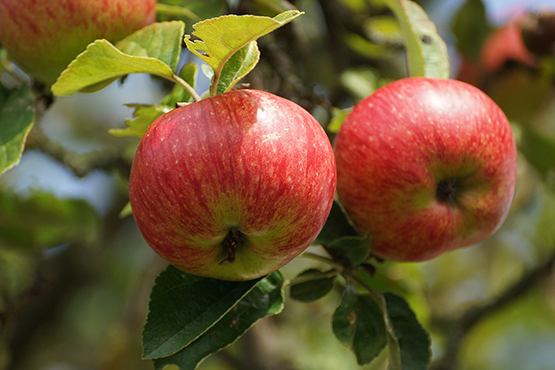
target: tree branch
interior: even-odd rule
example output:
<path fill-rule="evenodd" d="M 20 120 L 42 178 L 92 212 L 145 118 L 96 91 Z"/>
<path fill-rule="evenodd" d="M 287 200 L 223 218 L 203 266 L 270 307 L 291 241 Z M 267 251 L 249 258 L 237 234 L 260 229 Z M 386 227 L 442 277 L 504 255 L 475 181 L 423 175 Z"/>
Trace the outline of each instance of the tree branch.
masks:
<path fill-rule="evenodd" d="M 517 281 L 506 289 L 501 294 L 491 301 L 483 305 L 469 308 L 459 320 L 447 320 L 437 319 L 434 324 L 440 327 L 443 331 L 447 332 L 447 341 L 445 353 L 442 358 L 432 365 L 431 370 L 453 370 L 457 369 L 457 360 L 459 348 L 462 341 L 469 330 L 492 314 L 512 303 L 542 282 L 548 279 L 551 275 L 555 266 L 555 250 L 550 257 L 540 264 L 526 273 Z"/>

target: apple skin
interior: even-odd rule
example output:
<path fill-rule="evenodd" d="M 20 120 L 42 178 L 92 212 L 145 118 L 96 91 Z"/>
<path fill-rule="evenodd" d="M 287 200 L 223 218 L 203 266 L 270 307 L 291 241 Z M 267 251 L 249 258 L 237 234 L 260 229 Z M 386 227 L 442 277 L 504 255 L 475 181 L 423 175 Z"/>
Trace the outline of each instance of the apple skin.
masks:
<path fill-rule="evenodd" d="M 473 86 L 454 80 L 412 77 L 396 81 L 381 88 L 357 104 L 345 120 L 334 141 L 338 177 L 337 190 L 339 201 L 361 233 L 370 233 L 372 254 L 382 258 L 398 261 L 422 261 L 431 259 L 447 251 L 476 244 L 493 234 L 506 218 L 514 195 L 517 169 L 515 140 L 509 123 L 501 109 L 485 94 Z"/>
<path fill-rule="evenodd" d="M 336 167 L 331 142 L 318 122 L 306 111 L 295 103 L 266 92 L 254 90 L 238 90 L 202 100 L 176 109 L 162 116 L 153 123 L 142 138 L 133 162 L 130 178 L 130 200 L 136 223 L 144 238 L 154 251 L 177 268 L 195 275 L 226 280 L 249 280 L 263 276 L 280 268 L 308 247 L 318 235 L 328 217 L 333 201 L 336 184 Z"/>
<path fill-rule="evenodd" d="M 105 38 L 112 42 L 119 40 L 155 21 L 156 14 L 155 9 L 157 0 L 0 0 L 0 42 L 6 49 L 11 59 L 28 74 L 43 83 L 49 85 L 55 82 L 58 76 L 77 55 L 85 50 L 87 45 L 97 39 Z"/>

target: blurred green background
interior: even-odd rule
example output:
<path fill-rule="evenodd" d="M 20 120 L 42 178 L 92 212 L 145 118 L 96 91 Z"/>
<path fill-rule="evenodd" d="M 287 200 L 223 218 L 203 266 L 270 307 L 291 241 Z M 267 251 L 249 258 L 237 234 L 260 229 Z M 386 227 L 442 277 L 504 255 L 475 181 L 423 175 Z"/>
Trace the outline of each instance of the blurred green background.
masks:
<path fill-rule="evenodd" d="M 164 82 L 144 75 L 133 75 L 97 93 L 58 98 L 41 119 L 41 132 L 31 136 L 20 165 L 0 177 L 0 369 L 43 370 L 104 369 L 153 369 L 152 362 L 141 360 L 141 331 L 147 314 L 148 296 L 156 275 L 167 266 L 144 242 L 131 217 L 118 217 L 127 202 L 127 177 L 137 140 L 116 138 L 106 130 L 123 126 L 132 113 L 125 103 L 157 103 L 170 90 Z M 404 294 L 431 336 L 435 369 L 493 370 L 555 370 L 555 275 L 551 264 L 555 249 L 555 53 L 537 58 L 533 64 L 511 52 L 494 68 L 486 68 L 482 50 L 487 37 L 528 11 L 555 10 L 551 1 L 447 1 L 420 1 L 449 47 L 453 77 L 473 83 L 494 98 L 510 118 L 521 150 L 516 198 L 507 221 L 493 237 L 476 246 L 447 254 L 429 262 L 415 264 L 383 263 L 370 284 L 378 291 L 389 290 Z M 285 96 L 307 108 L 324 125 L 328 124 L 336 108 L 348 108 L 383 84 L 406 75 L 400 41 L 390 16 L 380 7 L 362 0 L 246 1 L 181 1 L 164 1 L 186 6 L 204 18 L 228 12 L 274 15 L 292 5 L 306 12 L 290 25 L 259 40 L 263 60 L 247 78 L 252 87 Z M 287 300 L 284 313 L 261 321 L 238 342 L 202 363 L 198 369 L 256 369 L 343 370 L 359 368 L 353 355 L 332 335 L 330 319 L 342 296 L 335 291 L 324 299 L 310 304 Z M 298 258 L 281 270 L 287 279 L 316 263 Z M 386 353 L 365 369 L 387 369 Z M 42 139 L 53 143 L 50 152 L 36 143 Z M 200 73 L 199 92 L 209 81 Z"/>

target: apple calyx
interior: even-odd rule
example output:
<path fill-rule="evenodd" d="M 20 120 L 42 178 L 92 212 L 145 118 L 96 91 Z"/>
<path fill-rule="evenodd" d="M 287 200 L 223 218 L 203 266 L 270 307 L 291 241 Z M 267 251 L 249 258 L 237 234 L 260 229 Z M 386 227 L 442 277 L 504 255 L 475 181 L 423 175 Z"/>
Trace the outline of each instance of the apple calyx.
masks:
<path fill-rule="evenodd" d="M 222 242 L 221 245 L 224 251 L 224 253 L 228 254 L 227 258 L 223 259 L 219 264 L 220 265 L 229 264 L 235 262 L 235 250 L 240 247 L 246 244 L 246 239 L 244 234 L 236 227 L 231 227 L 228 232 L 228 233 Z"/>
<path fill-rule="evenodd" d="M 460 178 L 446 178 L 439 181 L 437 186 L 435 195 L 437 200 L 443 203 L 447 204 L 452 205 L 456 203 L 457 196 L 460 190 Z"/>

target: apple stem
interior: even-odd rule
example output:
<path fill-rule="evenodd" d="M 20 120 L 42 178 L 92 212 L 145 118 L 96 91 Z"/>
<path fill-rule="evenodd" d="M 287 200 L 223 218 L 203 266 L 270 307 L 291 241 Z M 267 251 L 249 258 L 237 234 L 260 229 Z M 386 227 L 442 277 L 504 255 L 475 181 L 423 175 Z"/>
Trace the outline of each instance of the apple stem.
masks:
<path fill-rule="evenodd" d="M 340 264 L 327 257 L 315 253 L 309 252 L 304 252 L 299 255 L 299 257 L 303 258 L 307 258 L 320 262 L 324 263 L 332 267 L 336 270 L 340 272 L 344 270 L 344 267 Z"/>
<path fill-rule="evenodd" d="M 180 77 L 178 75 L 174 74 L 172 76 L 173 81 L 182 86 L 191 96 L 195 102 L 202 100 L 202 99 L 199 94 L 195 91 L 193 87 Z"/>
<path fill-rule="evenodd" d="M 237 227 L 230 228 L 228 233 L 222 242 L 222 247 L 228 255 L 228 257 L 218 263 L 221 265 L 232 263 L 235 261 L 235 251 L 238 246 L 244 245 L 245 241 L 244 235 L 240 231 Z"/>

